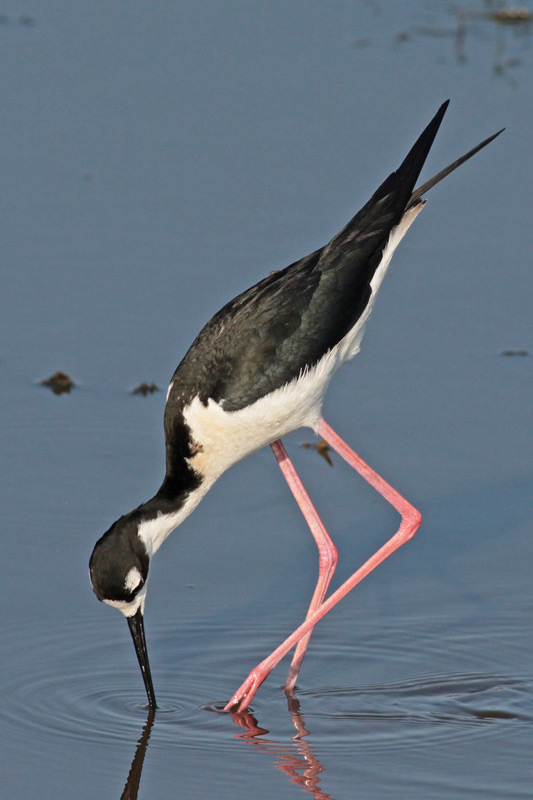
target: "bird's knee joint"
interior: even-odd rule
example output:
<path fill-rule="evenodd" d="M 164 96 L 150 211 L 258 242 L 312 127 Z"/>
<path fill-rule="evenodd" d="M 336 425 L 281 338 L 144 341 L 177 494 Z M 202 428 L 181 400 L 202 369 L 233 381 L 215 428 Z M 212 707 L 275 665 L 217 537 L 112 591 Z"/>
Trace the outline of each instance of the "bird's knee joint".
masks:
<path fill-rule="evenodd" d="M 321 553 L 319 557 L 319 568 L 321 572 L 327 570 L 335 570 L 338 562 L 338 553 L 337 549 L 333 547 L 334 548 L 330 549 L 325 553 Z"/>
<path fill-rule="evenodd" d="M 422 513 L 413 507 L 411 505 L 409 509 L 402 517 L 402 527 L 401 525 L 404 540 L 406 541 L 413 537 L 422 522 Z"/>

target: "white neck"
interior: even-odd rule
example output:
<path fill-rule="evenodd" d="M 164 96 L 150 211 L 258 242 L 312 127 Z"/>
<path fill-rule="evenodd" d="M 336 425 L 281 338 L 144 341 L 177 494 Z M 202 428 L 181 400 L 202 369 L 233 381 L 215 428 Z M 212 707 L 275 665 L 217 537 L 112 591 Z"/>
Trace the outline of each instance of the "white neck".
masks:
<path fill-rule="evenodd" d="M 139 537 L 145 545 L 148 554 L 151 558 L 172 531 L 184 521 L 197 506 L 212 484 L 208 481 L 204 479 L 198 488 L 191 492 L 181 507 L 175 511 L 166 513 L 159 512 L 156 517 L 141 522 L 137 532 Z"/>

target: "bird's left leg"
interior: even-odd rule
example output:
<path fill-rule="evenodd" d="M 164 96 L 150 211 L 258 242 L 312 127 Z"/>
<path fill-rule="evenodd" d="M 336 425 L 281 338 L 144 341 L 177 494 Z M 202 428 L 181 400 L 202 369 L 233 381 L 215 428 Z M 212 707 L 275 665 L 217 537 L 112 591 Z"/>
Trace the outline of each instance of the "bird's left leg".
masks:
<path fill-rule="evenodd" d="M 320 606 L 324 600 L 328 588 L 336 568 L 338 559 L 338 553 L 312 502 L 281 441 L 277 440 L 270 445 L 282 472 L 308 524 L 317 546 L 319 553 L 319 573 L 316 586 L 307 612 L 306 619 L 310 617 Z M 295 686 L 303 659 L 312 633 L 312 628 L 297 644 L 285 685 L 286 692 L 292 692 Z"/>

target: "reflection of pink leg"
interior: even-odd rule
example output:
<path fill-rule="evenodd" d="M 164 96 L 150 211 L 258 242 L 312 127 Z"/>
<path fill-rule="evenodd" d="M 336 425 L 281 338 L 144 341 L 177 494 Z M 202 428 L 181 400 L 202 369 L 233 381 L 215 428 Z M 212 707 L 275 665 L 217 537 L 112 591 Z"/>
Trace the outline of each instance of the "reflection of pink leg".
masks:
<path fill-rule="evenodd" d="M 317 545 L 319 553 L 319 574 L 315 590 L 307 614 L 306 619 L 310 617 L 322 604 L 337 564 L 338 556 L 337 551 L 313 505 L 281 441 L 279 440 L 271 444 L 272 449 L 284 476 L 308 524 Z M 312 633 L 312 629 L 298 641 L 285 686 L 287 691 L 294 689 L 301 665 Z"/>
<path fill-rule="evenodd" d="M 421 522 L 421 514 L 364 462 L 330 427 L 322 418 L 317 425 L 316 432 L 389 502 L 395 507 L 402 517 L 400 527 L 393 537 L 372 556 L 287 638 L 277 649 L 253 670 L 226 706 L 226 710 L 243 710 L 247 707 L 260 685 L 279 662 L 301 638 L 311 631 L 316 623 L 321 619 L 364 578 L 397 549 L 414 535 Z"/>

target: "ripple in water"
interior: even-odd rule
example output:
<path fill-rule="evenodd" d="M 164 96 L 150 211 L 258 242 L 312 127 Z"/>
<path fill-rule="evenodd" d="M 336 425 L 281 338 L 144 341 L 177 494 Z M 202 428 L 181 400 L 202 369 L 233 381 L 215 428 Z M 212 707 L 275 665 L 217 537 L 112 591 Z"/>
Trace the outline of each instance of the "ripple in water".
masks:
<path fill-rule="evenodd" d="M 383 659 L 384 638 L 389 644 L 390 675 L 397 673 L 404 651 L 425 673 L 396 682 L 368 683 L 354 687 L 324 686 L 296 691 L 309 736 L 327 750 L 401 748 L 442 742 L 443 738 L 473 737 L 508 724 L 532 723 L 533 717 L 533 681 L 499 674 L 487 674 L 482 671 L 438 673 L 433 667 L 443 659 L 431 637 L 418 639 L 420 652 L 413 651 L 413 640 L 402 651 L 402 632 L 393 629 L 366 636 L 364 629 L 358 643 L 344 644 L 334 651 L 319 642 L 308 655 L 322 665 L 322 679 L 335 673 L 328 671 L 332 659 L 346 661 L 348 674 L 355 664 L 379 664 Z M 116 643 L 97 617 L 47 632 L 36 626 L 4 632 L 1 669 L 4 697 L 0 715 L 11 739 L 22 741 L 26 750 L 65 737 L 87 743 L 122 745 L 136 740 L 148 716 L 144 690 L 131 643 L 125 638 Z M 234 746 L 230 715 L 217 712 L 243 678 L 253 656 L 249 648 L 268 652 L 267 643 L 259 642 L 254 622 L 239 624 L 239 629 L 209 629 L 203 622 L 189 622 L 187 628 L 150 626 L 150 643 L 158 656 L 153 665 L 159 706 L 149 748 L 172 745 L 201 748 Z M 283 666 L 264 684 L 254 702 L 260 725 L 280 727 L 281 716 L 287 722 L 287 701 L 278 681 L 283 679 Z M 278 633 L 267 625 L 261 631 L 266 640 L 277 639 Z M 451 645 L 441 641 L 443 651 Z"/>
<path fill-rule="evenodd" d="M 530 724 L 533 719 L 533 687 L 530 681 L 520 680 L 500 675 L 456 674 L 443 674 L 420 677 L 403 682 L 352 688 L 315 689 L 298 693 L 310 729 L 319 728 L 324 736 L 324 745 L 336 748 L 357 746 L 361 748 L 410 748 L 417 742 L 426 745 L 442 743 L 444 739 L 471 738 L 489 733 L 490 726 L 499 731 L 502 723 L 523 722 Z"/>
<path fill-rule="evenodd" d="M 107 641 L 100 622 L 92 620 L 49 632 L 29 626 L 5 632 L 1 668 L 4 699 L 0 712 L 3 727 L 8 729 L 11 740 L 21 740 L 26 751 L 33 746 L 40 749 L 42 741 L 50 742 L 52 736 L 102 744 L 129 744 L 138 737 L 140 728 L 146 722 L 148 709 L 142 681 L 130 642 L 115 643 L 111 637 Z M 161 690 L 157 715 L 160 742 L 170 738 L 174 743 L 182 731 L 186 731 L 189 745 L 198 720 L 206 721 L 206 715 L 199 713 L 198 706 L 206 694 L 199 695 L 199 702 L 194 704 L 200 688 L 206 689 L 201 680 L 209 682 L 209 675 L 202 679 L 192 670 L 183 670 L 180 662 L 179 691 L 173 691 L 171 696 Z"/>

